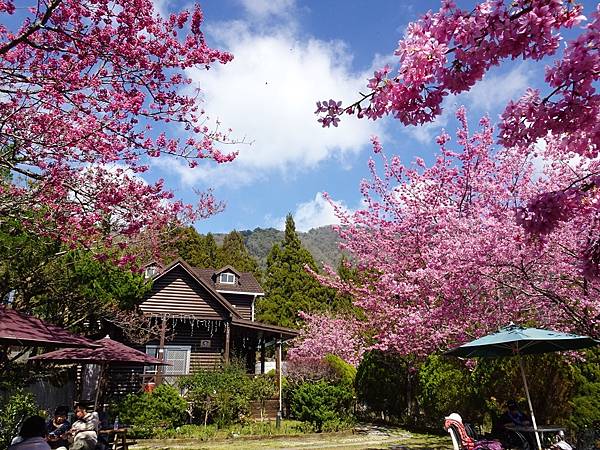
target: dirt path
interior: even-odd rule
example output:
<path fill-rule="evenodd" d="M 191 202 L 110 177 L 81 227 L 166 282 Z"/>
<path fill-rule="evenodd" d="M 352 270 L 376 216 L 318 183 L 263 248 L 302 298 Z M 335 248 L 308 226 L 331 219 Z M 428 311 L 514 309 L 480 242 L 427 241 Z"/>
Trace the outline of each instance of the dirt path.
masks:
<path fill-rule="evenodd" d="M 130 446 L 130 450 L 210 450 L 227 449 L 262 450 L 269 449 L 292 450 L 334 449 L 361 450 L 378 450 L 382 449 L 393 450 L 450 450 L 452 446 L 450 439 L 446 437 L 428 435 L 414 434 L 400 429 L 374 426 L 365 426 L 358 428 L 354 432 L 311 434 L 296 436 L 259 437 L 253 436 L 236 437 L 225 440 L 203 442 L 199 440 L 183 439 L 155 440 L 140 441 L 136 446 Z"/>

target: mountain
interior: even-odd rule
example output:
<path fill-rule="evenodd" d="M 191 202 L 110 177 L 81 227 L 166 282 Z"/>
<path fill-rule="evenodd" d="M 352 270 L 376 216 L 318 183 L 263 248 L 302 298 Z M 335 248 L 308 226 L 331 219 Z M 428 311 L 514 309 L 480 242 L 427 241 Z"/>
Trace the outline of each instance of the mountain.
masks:
<path fill-rule="evenodd" d="M 302 245 L 310 251 L 319 266 L 328 265 L 336 269 L 341 259 L 341 252 L 339 249 L 339 244 L 340 240 L 338 234 L 329 226 L 325 226 L 312 229 L 307 232 L 298 232 Z M 253 230 L 238 231 L 244 238 L 245 245 L 249 252 L 259 263 L 261 269 L 265 269 L 267 257 L 273 245 L 283 241 L 284 237 L 284 232 L 273 228 L 257 228 Z M 213 234 L 218 245 L 222 245 L 225 234 Z"/>

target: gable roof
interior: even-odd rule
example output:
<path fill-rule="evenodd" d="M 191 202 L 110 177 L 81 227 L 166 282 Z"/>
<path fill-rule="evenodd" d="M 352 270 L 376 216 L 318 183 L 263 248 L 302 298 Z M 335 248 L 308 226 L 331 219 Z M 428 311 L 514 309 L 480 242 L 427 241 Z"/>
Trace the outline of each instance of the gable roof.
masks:
<path fill-rule="evenodd" d="M 234 268 L 234 267 L 230 265 L 227 265 L 223 267 L 222 268 L 215 271 L 215 275 L 218 275 L 224 272 L 231 272 L 237 275 L 238 277 L 241 276 L 241 273 Z"/>
<path fill-rule="evenodd" d="M 220 293 L 215 290 L 214 283 L 212 284 L 198 274 L 197 270 L 182 259 L 179 258 L 174 261 L 158 274 L 153 277 L 153 281 L 155 281 L 168 273 L 177 267 L 181 267 L 184 270 L 209 293 L 214 299 L 230 313 L 232 318 L 242 319 L 242 316 L 236 310 L 231 303 L 226 300 Z"/>
<path fill-rule="evenodd" d="M 217 270 L 210 268 L 205 269 L 195 268 L 194 269 L 198 277 L 202 278 L 205 282 L 210 284 L 215 291 L 219 292 L 238 293 L 242 293 L 254 295 L 264 295 L 264 291 L 252 273 L 248 272 L 238 272 L 230 266 Z M 238 275 L 236 282 L 232 284 L 228 283 L 220 283 L 218 275 L 226 271 L 232 271 Z"/>

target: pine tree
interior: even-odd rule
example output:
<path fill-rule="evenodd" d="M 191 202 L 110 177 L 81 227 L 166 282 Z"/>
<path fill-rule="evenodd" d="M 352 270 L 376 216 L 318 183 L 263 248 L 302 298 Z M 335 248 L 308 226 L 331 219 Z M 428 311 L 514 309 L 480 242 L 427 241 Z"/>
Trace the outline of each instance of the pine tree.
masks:
<path fill-rule="evenodd" d="M 179 257 L 194 267 L 205 268 L 217 267 L 219 263 L 218 258 L 218 249 L 213 235 L 209 233 L 205 236 L 200 235 L 195 228 L 191 226 L 186 228 L 182 228 L 178 233 L 174 243 L 175 251 Z"/>
<path fill-rule="evenodd" d="M 219 258 L 219 249 L 212 233 L 209 232 L 204 238 L 203 246 L 205 258 L 204 265 L 200 267 L 211 268 L 218 268 L 220 263 Z"/>
<path fill-rule="evenodd" d="M 218 252 L 218 264 L 216 268 L 220 268 L 229 265 L 242 272 L 251 272 L 259 281 L 261 278 L 261 273 L 257 262 L 249 253 L 245 245 L 243 236 L 235 230 L 226 235 L 222 245 Z"/>
<path fill-rule="evenodd" d="M 305 270 L 305 266 L 310 267 L 314 272 L 318 269 L 310 252 L 303 247 L 297 234 L 292 215 L 287 215 L 284 242 L 273 246 L 267 260 L 267 269 L 263 286 L 266 292 L 265 298 L 258 303 L 258 320 L 277 325 L 298 328 L 300 324 L 299 312 L 323 312 L 331 310 L 336 294 L 330 289 L 323 286 Z"/>

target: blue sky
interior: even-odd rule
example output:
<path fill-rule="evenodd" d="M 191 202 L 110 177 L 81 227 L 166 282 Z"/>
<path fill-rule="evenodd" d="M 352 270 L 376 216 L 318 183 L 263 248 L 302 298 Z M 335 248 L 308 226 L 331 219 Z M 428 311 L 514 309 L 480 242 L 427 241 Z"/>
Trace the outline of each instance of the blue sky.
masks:
<path fill-rule="evenodd" d="M 201 3 L 205 14 L 205 32 L 210 45 L 234 53 L 234 62 L 208 70 L 194 70 L 189 73 L 203 90 L 205 107 L 212 119 L 221 121 L 223 127 L 233 129 L 233 137 L 246 142 L 233 147 L 241 153 L 233 163 L 216 167 L 206 164 L 190 170 L 185 163 L 161 158 L 153 163 L 152 176 L 162 177 L 177 197 L 189 202 L 194 202 L 194 190 L 212 188 L 217 198 L 227 203 L 225 211 L 195 225 L 201 233 L 271 227 L 281 228 L 288 211 L 294 215 L 298 229 L 303 231 L 335 222 L 332 210 L 320 196 L 324 191 L 348 209 L 360 207 L 359 181 L 367 175 L 367 162 L 372 153 L 369 141 L 371 134 L 380 135 L 387 154 L 399 154 L 406 163 L 418 155 L 430 161 L 435 151 L 434 137 L 444 128 L 454 131 L 453 112 L 459 105 L 466 105 L 473 120 L 487 113 L 495 120 L 508 99 L 519 97 L 527 87 L 543 82 L 543 65 L 530 62 L 515 61 L 492 71 L 470 93 L 447 99 L 445 113 L 434 123 L 421 128 L 405 127 L 391 118 L 375 122 L 348 118 L 336 129 L 321 129 L 313 113 L 316 101 L 332 98 L 348 101 L 354 100 L 374 70 L 389 61 L 408 23 L 430 8 L 437 9 L 440 2 L 384 0 L 373 2 L 353 0 L 329 0 L 305 2 L 290 0 L 205 0 Z M 157 3 L 162 12 L 178 10 L 187 4 L 173 0 L 162 0 Z M 460 7 L 470 7 L 474 3 L 457 0 Z"/>

